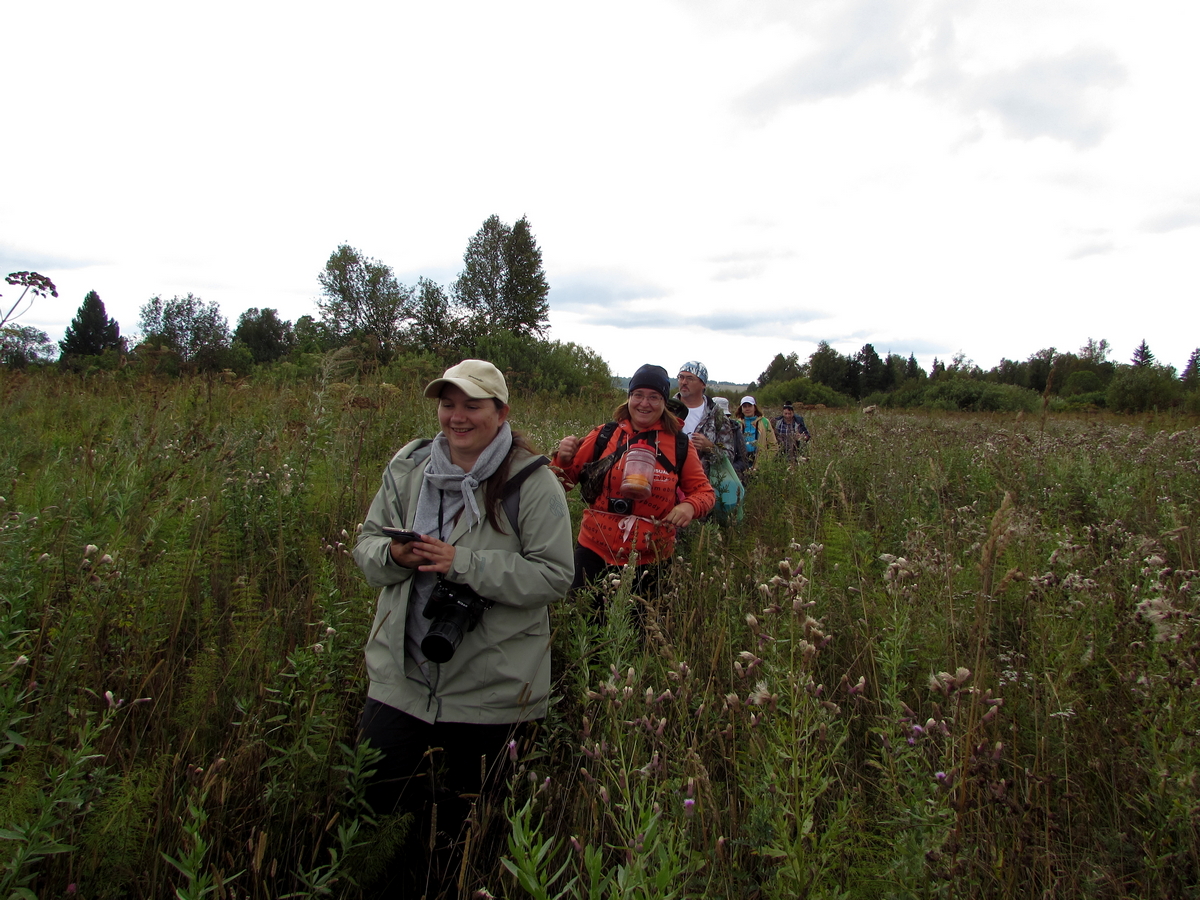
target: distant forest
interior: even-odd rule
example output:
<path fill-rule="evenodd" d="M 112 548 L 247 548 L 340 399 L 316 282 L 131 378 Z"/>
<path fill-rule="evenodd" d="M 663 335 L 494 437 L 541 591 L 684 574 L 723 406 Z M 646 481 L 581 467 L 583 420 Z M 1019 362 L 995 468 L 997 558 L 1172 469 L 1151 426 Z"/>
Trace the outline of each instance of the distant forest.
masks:
<path fill-rule="evenodd" d="M 843 355 L 824 341 L 805 362 L 794 353 L 777 355 L 749 388 L 761 405 L 776 405 L 786 401 L 835 407 L 854 405 L 980 411 L 1032 411 L 1046 407 L 1054 411 L 1100 409 L 1128 412 L 1177 408 L 1200 413 L 1200 347 L 1192 352 L 1182 375 L 1169 365 L 1160 364 L 1144 340 L 1127 363 L 1110 360 L 1111 350 L 1106 340 L 1089 339 L 1077 352 L 1041 349 L 1023 361 L 1004 359 L 996 366 L 986 371 L 960 353 L 946 363 L 935 358 L 928 372 L 911 355 L 907 358 L 890 353 L 882 359 L 870 343 L 853 355 Z"/>
<path fill-rule="evenodd" d="M 59 296 L 51 279 L 36 272 L 13 272 L 4 280 L 21 291 L 14 300 L 0 301 L 0 366 L 10 369 L 53 366 L 69 372 L 115 371 L 167 375 L 220 373 L 237 378 L 268 369 L 274 378 L 300 378 L 315 374 L 330 353 L 364 371 L 391 366 L 434 370 L 467 357 L 488 358 L 530 392 L 604 392 L 621 385 L 600 355 L 588 347 L 546 339 L 549 291 L 539 247 L 525 218 L 511 226 L 492 215 L 469 241 L 459 277 L 446 287 L 423 277 L 412 287 L 399 283 L 390 267 L 343 243 L 332 253 L 318 277 L 318 316 L 305 315 L 292 324 L 269 308 L 244 310 L 233 329 L 216 304 L 190 294 L 165 300 L 153 296 L 141 307 L 137 341 L 131 345 L 94 290 L 86 295 L 62 341 L 52 344 L 45 332 L 15 322 L 39 298 Z M 778 354 L 748 388 L 763 406 L 777 406 L 786 401 L 830 407 L 861 405 L 970 411 L 1107 410 L 1122 412 L 1175 409 L 1200 414 L 1200 348 L 1193 351 L 1182 373 L 1158 361 L 1144 340 L 1128 362 L 1111 360 L 1108 341 L 1090 339 L 1076 352 L 1042 349 L 1022 361 L 1006 359 L 986 371 L 960 353 L 947 362 L 935 358 L 928 372 L 912 356 L 880 355 L 869 342 L 853 355 L 844 355 L 823 341 L 805 361 L 795 353 Z M 709 391 L 737 400 L 738 386 L 714 382 Z"/>

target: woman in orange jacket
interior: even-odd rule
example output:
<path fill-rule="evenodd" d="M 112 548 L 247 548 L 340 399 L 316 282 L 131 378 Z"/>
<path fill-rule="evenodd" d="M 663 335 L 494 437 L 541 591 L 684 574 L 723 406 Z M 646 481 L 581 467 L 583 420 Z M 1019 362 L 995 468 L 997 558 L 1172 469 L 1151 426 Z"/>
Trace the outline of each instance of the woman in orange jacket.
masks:
<path fill-rule="evenodd" d="M 608 570 L 631 564 L 638 566 L 638 588 L 645 593 L 655 589 L 659 561 L 671 558 L 677 530 L 711 511 L 716 498 L 694 447 L 681 433 L 681 421 L 665 407 L 671 381 L 663 367 L 646 364 L 637 370 L 630 382 L 628 400 L 614 411 L 615 422 L 595 428 L 581 440 L 572 434 L 562 439 L 553 460 L 568 491 L 578 482 L 589 505 L 584 511 L 575 554 L 574 591 L 598 580 Z M 630 451 L 642 445 L 653 452 L 653 467 L 648 496 L 639 496 L 625 480 Z"/>

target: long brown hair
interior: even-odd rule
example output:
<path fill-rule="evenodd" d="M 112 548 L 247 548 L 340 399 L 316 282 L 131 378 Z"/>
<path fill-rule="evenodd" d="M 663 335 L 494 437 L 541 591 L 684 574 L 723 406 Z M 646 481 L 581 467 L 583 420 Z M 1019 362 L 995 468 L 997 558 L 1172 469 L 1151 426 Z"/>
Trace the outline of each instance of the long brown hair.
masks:
<path fill-rule="evenodd" d="M 665 406 L 659 421 L 663 431 L 670 435 L 675 435 L 682 430 L 682 421 Z M 628 400 L 616 408 L 613 414 L 615 420 L 619 422 L 632 419 L 629 409 Z"/>
<path fill-rule="evenodd" d="M 508 533 L 502 524 L 505 519 L 502 509 L 504 488 L 509 478 L 513 462 L 519 455 L 532 456 L 537 455 L 537 451 L 524 434 L 512 429 L 512 445 L 508 453 L 496 471 L 484 482 L 485 490 L 485 507 L 487 519 L 492 528 L 502 533 Z M 493 398 L 498 410 L 506 406 L 497 399 Z M 515 523 L 510 523 L 515 530 Z"/>

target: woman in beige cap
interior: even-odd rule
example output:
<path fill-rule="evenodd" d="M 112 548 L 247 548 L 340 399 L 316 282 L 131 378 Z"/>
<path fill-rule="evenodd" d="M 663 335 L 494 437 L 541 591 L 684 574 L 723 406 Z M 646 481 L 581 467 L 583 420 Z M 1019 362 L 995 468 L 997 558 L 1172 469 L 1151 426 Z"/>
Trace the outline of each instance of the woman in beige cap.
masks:
<path fill-rule="evenodd" d="M 440 433 L 432 440 L 411 441 L 388 463 L 353 554 L 368 582 L 382 589 L 366 649 L 369 689 L 359 737 L 384 753 L 366 796 L 377 815 L 414 811 L 424 834 L 414 834 L 392 865 L 380 895 L 436 895 L 457 876 L 456 849 L 465 841 L 468 824 L 486 822 L 486 808 L 471 814 L 472 796 L 482 805 L 505 780 L 499 773 L 507 756 L 520 752 L 521 725 L 545 716 L 550 685 L 550 638 L 548 605 L 566 594 L 573 576 L 571 524 L 561 485 L 524 438 L 509 427 L 508 389 L 503 375 L 490 362 L 466 359 L 426 386 L 425 397 L 436 400 Z M 438 834 L 429 835 L 432 808 Z M 430 856 L 416 847 L 435 848 Z"/>

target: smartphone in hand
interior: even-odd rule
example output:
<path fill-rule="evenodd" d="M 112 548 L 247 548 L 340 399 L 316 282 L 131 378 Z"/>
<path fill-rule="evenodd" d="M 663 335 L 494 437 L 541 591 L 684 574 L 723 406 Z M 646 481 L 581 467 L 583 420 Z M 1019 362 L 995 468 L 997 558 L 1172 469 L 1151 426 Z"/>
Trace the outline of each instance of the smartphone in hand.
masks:
<path fill-rule="evenodd" d="M 406 543 L 419 540 L 421 536 L 416 531 L 405 530 L 389 527 L 382 527 L 381 531 L 394 540 L 402 543 Z"/>

